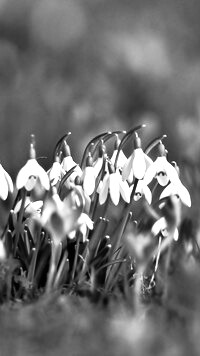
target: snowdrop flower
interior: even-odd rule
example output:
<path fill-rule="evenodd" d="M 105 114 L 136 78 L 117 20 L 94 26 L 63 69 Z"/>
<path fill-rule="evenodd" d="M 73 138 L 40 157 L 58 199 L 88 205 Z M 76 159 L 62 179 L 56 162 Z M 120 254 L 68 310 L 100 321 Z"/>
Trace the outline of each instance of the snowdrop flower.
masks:
<path fill-rule="evenodd" d="M 70 239 L 74 239 L 76 235 L 76 231 L 78 230 L 82 235 L 83 239 L 83 242 L 85 242 L 87 233 L 87 229 L 93 230 L 93 222 L 86 213 L 81 213 L 77 221 L 77 230 L 74 230 L 69 233 L 68 236 Z"/>
<path fill-rule="evenodd" d="M 60 163 L 58 157 L 56 157 L 58 158 L 54 161 L 52 166 L 48 172 L 49 178 L 50 181 L 52 186 L 56 185 L 61 179 L 64 176 L 65 172 L 65 171 L 63 167 Z"/>
<path fill-rule="evenodd" d="M 46 172 L 38 163 L 36 159 L 32 158 L 28 160 L 26 164 L 22 167 L 17 176 L 16 182 L 16 186 L 18 190 L 22 188 L 23 187 L 25 187 L 27 191 L 28 191 L 32 190 L 35 186 L 37 182 L 38 179 L 45 190 L 49 190 L 50 186 L 49 180 L 48 176 Z"/>
<path fill-rule="evenodd" d="M 161 186 L 166 186 L 168 183 L 170 181 L 176 185 L 179 180 L 178 173 L 176 169 L 167 160 L 165 153 L 164 154 L 165 149 L 163 144 L 162 143 L 160 144 L 161 148 L 159 148 L 163 151 L 162 155 L 158 157 L 157 158 L 149 167 L 146 172 L 144 178 L 145 184 L 147 185 L 152 181 L 154 177 L 157 178 L 158 182 Z"/>
<path fill-rule="evenodd" d="M 134 196 L 134 200 L 137 201 L 138 201 L 143 195 L 149 204 L 150 205 L 152 201 L 152 195 L 151 191 L 147 185 L 145 184 L 143 180 L 139 180 L 137 184 Z M 133 184 L 130 188 L 131 192 L 133 188 Z"/>
<path fill-rule="evenodd" d="M 83 189 L 85 193 L 89 196 L 91 196 L 95 190 L 96 176 L 95 170 L 92 164 L 92 159 L 91 154 L 89 154 L 86 161 L 86 166 L 83 171 L 82 177 L 83 183 Z"/>
<path fill-rule="evenodd" d="M 139 180 L 143 179 L 146 171 L 148 167 L 152 164 L 152 160 L 144 153 L 141 147 L 141 141 L 137 134 L 135 141 L 135 148 L 133 152 L 127 160 L 125 164 L 122 169 L 122 178 L 123 180 L 127 180 L 132 183 L 134 177 Z"/>
<path fill-rule="evenodd" d="M 183 204 L 189 207 L 191 207 L 191 198 L 189 192 L 185 186 L 184 186 L 180 180 L 179 180 L 175 183 L 169 183 L 165 188 L 161 194 L 160 197 L 160 199 L 173 195 L 177 196 L 181 200 Z"/>
<path fill-rule="evenodd" d="M 121 168 L 125 165 L 127 161 L 127 157 L 126 156 L 122 150 L 121 149 L 118 156 L 116 168 Z M 118 151 L 118 149 L 115 149 L 113 152 L 113 153 L 110 160 L 113 165 L 115 165 L 115 162 Z"/>
<path fill-rule="evenodd" d="M 25 217 L 33 215 L 40 215 L 43 204 L 43 201 L 41 200 L 35 201 L 31 201 L 30 197 L 27 196 L 25 199 L 24 208 L 24 215 Z M 17 214 L 20 210 L 22 204 L 22 200 L 18 201 L 14 209 L 14 213 Z"/>
<path fill-rule="evenodd" d="M 3 242 L 1 238 L 0 241 L 0 261 L 4 261 L 6 258 L 6 250 Z"/>
<path fill-rule="evenodd" d="M 152 229 L 151 230 L 154 236 L 159 235 L 157 234 L 161 233 L 163 237 L 168 237 L 169 235 L 168 224 L 166 219 L 164 218 L 166 217 L 162 217 L 156 221 L 152 227 Z M 179 233 L 177 227 L 173 230 L 172 235 L 174 240 L 177 241 L 179 237 Z"/>
<path fill-rule="evenodd" d="M 99 197 L 99 201 L 100 205 L 104 204 L 107 198 L 108 194 L 110 194 L 110 197 L 114 205 L 118 205 L 120 199 L 120 195 L 121 195 L 124 201 L 128 203 L 130 202 L 130 189 L 128 183 L 125 181 L 123 181 L 120 173 L 118 169 L 117 168 L 115 172 L 113 167 L 110 163 L 109 166 L 110 174 L 108 171 L 105 175 L 102 182 L 101 183 L 98 188 Z"/>
<path fill-rule="evenodd" d="M 59 196 L 54 189 L 52 197 L 48 198 L 44 204 L 44 206 L 41 217 L 39 221 L 49 232 L 55 243 L 60 243 L 65 237 L 67 235 L 73 230 L 74 230 L 77 225 L 77 220 L 81 212 L 81 208 L 78 208 L 75 206 L 73 196 L 69 195 L 62 201 Z"/>
<path fill-rule="evenodd" d="M 63 168 L 65 172 L 67 172 L 74 167 L 75 167 L 73 173 L 70 175 L 69 180 L 72 182 L 74 182 L 74 180 L 76 177 L 77 176 L 81 176 L 83 172 L 82 171 L 81 169 L 73 159 L 71 155 L 70 149 L 66 142 L 64 140 L 64 152 L 65 156 L 62 161 L 62 168 Z"/>
<path fill-rule="evenodd" d="M 13 193 L 13 184 L 12 180 L 10 176 L 4 169 L 2 165 L 0 163 L 0 197 L 2 200 L 6 200 L 9 192 Z"/>
<path fill-rule="evenodd" d="M 94 167 L 95 174 L 96 178 L 97 178 L 99 174 L 101 169 L 102 169 L 104 161 L 107 157 L 106 151 L 106 147 L 103 142 L 102 142 L 99 148 L 99 153 L 98 157 L 94 163 L 93 167 Z M 106 170 L 106 167 L 105 168 Z"/>
<path fill-rule="evenodd" d="M 31 191 L 36 185 L 39 179 L 41 185 L 45 190 L 49 190 L 50 186 L 49 179 L 47 174 L 45 170 L 39 164 L 36 159 L 35 144 L 35 140 L 34 135 L 31 135 L 30 152 L 30 158 L 23 167 L 22 167 L 17 176 L 16 182 L 16 186 L 19 191 L 22 187 L 25 187 L 27 191 Z"/>

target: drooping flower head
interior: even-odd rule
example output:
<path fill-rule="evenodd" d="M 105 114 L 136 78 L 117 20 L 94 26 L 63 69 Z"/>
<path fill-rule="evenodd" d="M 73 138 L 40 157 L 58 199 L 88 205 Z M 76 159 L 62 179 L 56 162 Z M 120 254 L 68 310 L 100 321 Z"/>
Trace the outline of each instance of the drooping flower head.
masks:
<path fill-rule="evenodd" d="M 72 174 L 69 177 L 69 181 L 73 183 L 76 177 L 77 176 L 81 176 L 83 172 L 82 171 L 80 167 L 73 159 L 71 155 L 71 151 L 69 146 L 65 140 L 63 143 L 63 151 L 64 157 L 61 164 L 62 164 L 62 167 L 66 173 L 70 171 L 73 167 L 75 167 Z"/>
<path fill-rule="evenodd" d="M 156 160 L 150 165 L 145 174 L 144 179 L 145 184 L 147 185 L 154 179 L 152 178 L 156 178 L 158 182 L 161 186 L 166 186 L 168 183 L 170 181 L 176 184 L 179 179 L 177 170 L 176 170 L 174 166 L 168 162 L 166 155 L 166 151 L 164 146 L 162 142 L 160 142 L 159 145 L 160 156 L 156 158 Z"/>
<path fill-rule="evenodd" d="M 30 157 L 26 163 L 21 169 L 18 174 L 16 180 L 16 186 L 18 190 L 24 187 L 25 187 L 27 191 L 31 191 L 36 185 L 38 181 L 38 179 L 41 185 L 45 190 L 49 190 L 50 186 L 49 178 L 46 172 L 36 160 L 35 143 L 34 135 L 31 135 L 30 152 Z"/>
<path fill-rule="evenodd" d="M 120 198 L 121 195 L 123 199 L 123 200 L 128 203 L 130 202 L 130 190 L 129 186 L 127 182 L 122 180 L 121 173 L 120 175 L 119 169 L 115 169 L 113 165 L 109 162 L 108 163 L 108 171 L 105 175 L 98 189 L 99 197 L 99 201 L 100 205 L 104 204 L 109 194 L 112 201 L 114 205 L 118 205 Z"/>
<path fill-rule="evenodd" d="M 134 178 L 135 178 L 139 180 L 143 179 L 146 171 L 149 166 L 151 165 L 152 161 L 143 151 L 141 145 L 141 140 L 138 135 L 139 134 L 135 133 L 134 145 L 134 149 L 132 153 L 125 164 L 122 169 L 122 176 L 123 180 L 128 180 L 131 184 Z"/>
<path fill-rule="evenodd" d="M 80 192 L 72 190 L 68 196 L 62 201 L 59 196 L 55 187 L 53 187 L 53 194 L 47 198 L 45 202 L 40 220 L 39 220 L 43 227 L 45 227 L 49 232 L 51 236 L 55 243 L 60 243 L 71 231 L 75 229 L 77 225 L 77 221 L 82 211 L 84 202 L 82 201 L 81 205 L 78 206 L 77 203 L 76 195 Z"/>

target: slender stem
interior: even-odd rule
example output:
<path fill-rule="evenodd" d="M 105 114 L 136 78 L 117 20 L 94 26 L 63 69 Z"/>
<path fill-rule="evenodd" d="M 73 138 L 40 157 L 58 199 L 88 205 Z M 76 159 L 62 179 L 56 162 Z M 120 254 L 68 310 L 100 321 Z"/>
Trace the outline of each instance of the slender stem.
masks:
<path fill-rule="evenodd" d="M 76 236 L 77 240 L 75 254 L 73 265 L 71 276 L 71 283 L 73 283 L 75 278 L 75 274 L 77 266 L 79 252 L 80 242 L 81 235 L 79 231 L 77 233 L 77 238 Z"/>
<path fill-rule="evenodd" d="M 147 146 L 144 151 L 147 155 L 149 154 L 154 147 L 158 144 L 160 144 L 158 143 L 167 137 L 167 135 L 165 134 L 157 138 L 152 140 Z"/>
<path fill-rule="evenodd" d="M 24 189 L 22 192 L 22 200 L 20 209 L 19 214 L 19 215 L 16 227 L 16 232 L 14 245 L 13 256 L 16 257 L 16 252 L 19 239 L 20 233 L 21 228 L 22 224 L 23 217 L 25 204 L 27 193 L 28 192 Z"/>

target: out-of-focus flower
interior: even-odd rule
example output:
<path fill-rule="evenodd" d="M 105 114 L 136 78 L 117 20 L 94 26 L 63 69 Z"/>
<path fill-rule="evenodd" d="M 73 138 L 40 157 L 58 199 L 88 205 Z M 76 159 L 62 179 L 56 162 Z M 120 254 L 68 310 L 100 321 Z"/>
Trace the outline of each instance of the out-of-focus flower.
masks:
<path fill-rule="evenodd" d="M 50 187 L 49 178 L 46 172 L 39 164 L 35 158 L 32 158 L 28 160 L 26 164 L 22 167 L 17 176 L 16 182 L 16 186 L 18 190 L 24 187 L 29 191 L 33 189 L 34 188 L 36 184 L 38 179 L 45 190 L 49 190 Z"/>
<path fill-rule="evenodd" d="M 184 204 L 189 207 L 191 207 L 191 198 L 189 192 L 185 186 L 183 185 L 181 181 L 177 181 L 176 184 L 172 183 L 169 183 L 169 185 L 167 185 L 163 191 L 160 196 L 160 199 L 173 195 L 177 196 L 182 202 Z"/>
<path fill-rule="evenodd" d="M 127 180 L 131 183 L 132 182 L 134 177 L 139 180 L 144 178 L 145 173 L 148 167 L 152 164 L 152 160 L 144 153 L 141 147 L 141 143 L 140 138 L 136 135 L 135 142 L 135 147 L 132 154 L 130 156 L 125 164 L 122 169 L 122 176 L 123 180 Z"/>
<path fill-rule="evenodd" d="M 134 200 L 137 201 L 143 196 L 144 196 L 148 203 L 151 204 L 152 200 L 152 195 L 151 191 L 147 185 L 145 184 L 143 180 L 138 180 L 138 181 L 135 192 L 134 196 Z M 131 192 L 133 188 L 133 184 L 130 188 Z"/>
<path fill-rule="evenodd" d="M 65 169 L 64 171 L 63 167 L 57 159 L 53 164 L 49 171 L 48 170 L 49 179 L 51 183 L 52 186 L 56 185 L 61 179 L 64 175 L 65 173 Z"/>
<path fill-rule="evenodd" d="M 41 217 L 39 220 L 42 225 L 48 230 L 55 244 L 60 243 L 70 232 L 76 228 L 78 218 L 81 214 L 82 206 L 77 207 L 75 200 L 74 202 L 74 197 L 70 194 L 62 201 L 59 196 L 55 191 L 52 196 L 45 201 L 44 206 Z"/>
<path fill-rule="evenodd" d="M 6 200 L 9 192 L 13 193 L 13 184 L 12 180 L 10 176 L 5 170 L 1 164 L 0 165 L 0 197 L 2 200 Z"/>
<path fill-rule="evenodd" d="M 128 183 L 125 181 L 123 181 L 120 173 L 118 169 L 117 168 L 114 172 L 114 167 L 109 164 L 109 168 L 112 169 L 111 173 L 107 172 L 103 179 L 103 180 L 99 186 L 98 190 L 99 196 L 99 201 L 100 205 L 104 204 L 107 198 L 109 192 L 112 201 L 114 205 L 118 205 L 120 199 L 120 195 L 121 195 L 124 201 L 128 203 L 130 202 L 130 189 Z"/>
<path fill-rule="evenodd" d="M 83 181 L 83 189 L 88 196 L 91 196 L 93 193 L 95 189 L 96 177 L 96 173 L 94 168 L 92 164 L 92 159 L 91 155 L 88 155 L 86 162 L 86 167 L 84 168 L 82 177 Z"/>
<path fill-rule="evenodd" d="M 24 205 L 24 216 L 27 217 L 27 216 L 40 215 L 43 204 L 43 201 L 41 200 L 35 201 L 31 201 L 30 197 L 26 197 Z M 18 201 L 14 209 L 14 213 L 17 214 L 20 210 L 22 204 L 22 200 Z"/>
<path fill-rule="evenodd" d="M 157 234 L 161 233 L 163 237 L 168 237 L 169 235 L 169 227 L 167 221 L 165 217 L 162 217 L 156 221 L 152 227 L 152 229 L 151 230 L 154 236 L 159 235 Z M 172 233 L 173 237 L 174 240 L 177 241 L 179 237 L 179 233 L 177 228 L 176 226 Z"/>
<path fill-rule="evenodd" d="M 0 261 L 4 261 L 6 258 L 6 252 L 4 244 L 1 238 L 0 240 Z"/>
<path fill-rule="evenodd" d="M 93 228 L 93 222 L 90 218 L 86 213 L 81 213 L 77 221 L 77 229 L 75 230 L 71 231 L 68 235 L 69 238 L 71 239 L 75 238 L 77 230 L 82 234 L 83 242 L 85 242 L 87 232 L 87 228 L 88 229 L 92 230 Z"/>

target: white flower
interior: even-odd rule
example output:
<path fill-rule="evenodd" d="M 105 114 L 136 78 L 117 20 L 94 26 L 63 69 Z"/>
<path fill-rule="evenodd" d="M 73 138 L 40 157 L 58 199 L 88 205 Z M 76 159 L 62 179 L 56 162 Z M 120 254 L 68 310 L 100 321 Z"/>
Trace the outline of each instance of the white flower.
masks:
<path fill-rule="evenodd" d="M 138 180 L 138 181 L 135 192 L 134 196 L 134 200 L 137 201 L 144 195 L 145 198 L 150 205 L 152 201 L 152 195 L 151 191 L 147 185 L 145 184 L 143 180 Z M 133 184 L 130 188 L 131 192 L 133 188 Z"/>
<path fill-rule="evenodd" d="M 162 217 L 156 221 L 152 227 L 152 229 L 151 230 L 154 236 L 159 235 L 157 234 L 161 233 L 163 237 L 168 237 L 169 234 L 167 221 L 166 221 L 165 217 Z M 179 237 L 179 233 L 177 228 L 176 226 L 173 230 L 172 235 L 173 233 L 173 238 L 176 242 L 177 241 Z"/>
<path fill-rule="evenodd" d="M 96 177 L 96 172 L 93 166 L 92 165 L 91 158 L 92 157 L 88 156 L 88 164 L 86 164 L 86 166 L 83 171 L 82 177 L 83 181 L 83 189 L 85 193 L 89 196 L 91 196 L 93 193 L 95 189 Z"/>
<path fill-rule="evenodd" d="M 138 179 L 143 179 L 146 171 L 148 167 L 152 164 L 152 160 L 143 152 L 142 148 L 138 147 L 139 148 L 134 149 L 133 153 L 130 156 L 125 164 L 122 169 L 122 179 L 125 180 L 132 182 L 134 177 Z"/>
<path fill-rule="evenodd" d="M 49 178 L 46 172 L 39 164 L 35 158 L 32 158 L 28 160 L 26 164 L 22 167 L 17 176 L 16 182 L 16 186 L 18 190 L 24 187 L 29 191 L 33 189 L 35 186 L 38 178 L 43 187 L 48 191 L 50 187 Z"/>
<path fill-rule="evenodd" d="M 81 233 L 83 237 L 83 242 L 84 242 L 86 238 L 87 230 L 88 229 L 92 230 L 93 228 L 93 222 L 86 213 L 81 213 L 77 221 L 77 230 L 74 230 L 69 233 L 68 236 L 71 239 L 75 238 L 76 234 L 76 232 L 78 229 Z"/>
<path fill-rule="evenodd" d="M 64 176 L 65 172 L 65 171 L 62 166 L 58 161 L 54 161 L 52 166 L 48 172 L 49 178 L 50 181 L 52 186 L 56 185 L 62 178 Z"/>
<path fill-rule="evenodd" d="M 60 243 L 66 235 L 67 235 L 73 230 L 74 230 L 77 225 L 77 220 L 81 212 L 81 207 L 77 208 L 74 203 L 74 198 L 70 194 L 62 202 L 57 193 L 54 193 L 51 198 L 48 198 L 44 204 L 44 206 L 41 217 L 39 221 L 50 233 L 55 243 Z"/>
<path fill-rule="evenodd" d="M 13 192 L 13 183 L 11 178 L 7 172 L 4 169 L 0 163 L 0 197 L 2 200 L 6 200 L 8 196 L 8 192 L 14 193 Z"/>
<path fill-rule="evenodd" d="M 121 149 L 118 156 L 116 168 L 121 168 L 125 165 L 127 161 L 127 158 Z M 115 165 L 115 162 L 118 151 L 118 149 L 115 149 L 113 152 L 113 153 L 110 160 L 113 165 Z"/>
<path fill-rule="evenodd" d="M 169 183 L 169 185 L 167 185 L 163 191 L 160 196 L 160 199 L 173 195 L 176 195 L 182 202 L 184 204 L 189 207 L 191 207 L 191 198 L 189 193 L 187 189 L 182 183 L 180 180 L 177 180 L 176 184 L 174 183 Z"/>
<path fill-rule="evenodd" d="M 25 216 L 34 215 L 40 215 L 42 206 L 43 206 L 43 201 L 41 200 L 35 201 L 31 201 L 30 197 L 26 197 L 24 205 L 24 214 Z M 20 210 L 22 204 L 22 200 L 18 201 L 14 209 L 14 213 L 17 214 Z"/>
<path fill-rule="evenodd" d="M 0 238 L 0 261 L 4 261 L 6 258 L 6 250 L 3 242 Z"/>
<path fill-rule="evenodd" d="M 144 181 L 147 186 L 151 181 L 152 181 L 154 177 L 157 178 L 158 182 L 161 186 L 165 186 L 167 185 L 169 181 L 176 184 L 179 180 L 178 174 L 176 169 L 168 162 L 166 156 L 159 156 L 149 167 L 146 172 L 144 177 Z"/>
<path fill-rule="evenodd" d="M 98 189 L 99 197 L 99 201 L 100 205 L 104 204 L 107 198 L 109 192 L 112 201 L 114 205 L 118 205 L 120 199 L 120 195 L 122 196 L 123 200 L 127 202 L 128 204 L 130 201 L 130 189 L 128 183 L 125 181 L 123 181 L 118 169 L 114 172 L 110 174 L 107 172 L 103 179 L 103 180 Z"/>
<path fill-rule="evenodd" d="M 65 172 L 67 172 L 74 167 L 75 167 L 73 172 L 72 173 L 69 177 L 69 180 L 73 183 L 76 177 L 77 176 L 81 176 L 83 172 L 82 171 L 80 167 L 76 164 L 71 155 L 67 155 L 69 156 L 64 157 L 62 161 L 62 166 Z"/>

